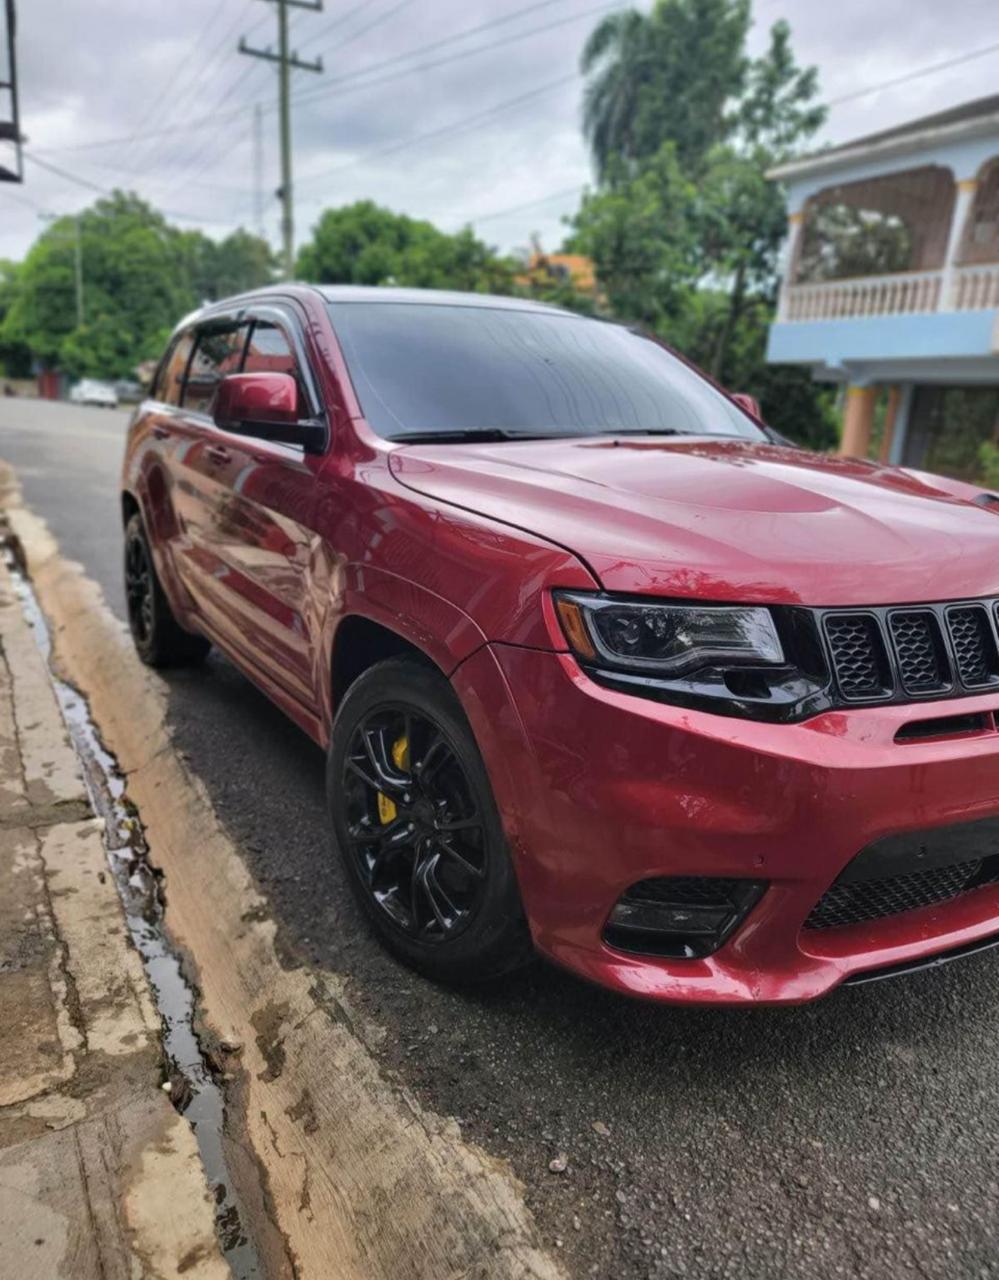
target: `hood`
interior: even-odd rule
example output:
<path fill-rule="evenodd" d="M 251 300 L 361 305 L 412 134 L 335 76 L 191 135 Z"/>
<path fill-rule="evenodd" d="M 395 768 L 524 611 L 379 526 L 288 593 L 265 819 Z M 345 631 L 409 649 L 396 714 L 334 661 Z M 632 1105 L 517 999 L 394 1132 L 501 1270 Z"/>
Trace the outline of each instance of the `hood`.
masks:
<path fill-rule="evenodd" d="M 614 440 L 601 439 L 472 444 L 400 446 L 390 454 L 390 467 L 400 482 L 418 492 L 531 532 L 571 550 L 587 564 L 606 590 L 702 599 L 829 606 L 927 602 L 999 594 L 999 509 L 975 504 L 981 491 L 957 482 L 855 460 L 832 458 L 784 447 L 729 441 Z"/>

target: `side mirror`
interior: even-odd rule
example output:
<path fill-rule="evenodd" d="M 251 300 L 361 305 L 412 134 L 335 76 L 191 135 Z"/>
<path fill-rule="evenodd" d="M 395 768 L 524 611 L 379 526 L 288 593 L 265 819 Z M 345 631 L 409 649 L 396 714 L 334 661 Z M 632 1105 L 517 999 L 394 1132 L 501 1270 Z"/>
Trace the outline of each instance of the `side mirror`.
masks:
<path fill-rule="evenodd" d="M 219 384 L 216 392 L 213 415 L 215 423 L 220 429 L 234 433 L 271 441 L 300 445 L 308 452 L 319 453 L 326 448 L 326 428 L 323 423 L 311 420 L 300 420 L 298 412 L 298 385 L 291 375 L 278 372 L 228 374 Z"/>
<path fill-rule="evenodd" d="M 755 397 L 745 393 L 732 393 L 731 398 L 737 405 L 756 420 L 761 423 L 763 422 L 761 408 L 758 401 Z"/>

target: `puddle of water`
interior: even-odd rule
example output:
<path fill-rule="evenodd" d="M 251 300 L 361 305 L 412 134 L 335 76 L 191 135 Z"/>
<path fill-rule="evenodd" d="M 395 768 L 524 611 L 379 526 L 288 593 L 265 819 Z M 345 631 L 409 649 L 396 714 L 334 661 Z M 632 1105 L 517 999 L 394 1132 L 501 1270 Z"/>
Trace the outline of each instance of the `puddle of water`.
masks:
<path fill-rule="evenodd" d="M 136 810 L 127 797 L 125 781 L 113 756 L 103 746 L 83 696 L 53 672 L 51 635 L 31 584 L 8 549 L 7 562 L 24 613 L 47 665 L 49 676 L 83 770 L 85 783 L 95 812 L 105 821 L 104 841 L 110 868 L 123 904 L 130 935 L 141 956 L 163 1023 L 163 1042 L 173 1084 L 173 1100 L 194 1131 L 208 1182 L 214 1196 L 216 1229 L 221 1248 L 236 1280 L 259 1280 L 264 1274 L 257 1251 L 244 1226 L 247 1217 L 230 1177 L 222 1141 L 225 1124 L 225 1098 L 201 1050 L 194 1028 L 195 996 L 167 934 L 164 918 L 164 902 L 157 877 L 148 860 L 148 849 Z"/>

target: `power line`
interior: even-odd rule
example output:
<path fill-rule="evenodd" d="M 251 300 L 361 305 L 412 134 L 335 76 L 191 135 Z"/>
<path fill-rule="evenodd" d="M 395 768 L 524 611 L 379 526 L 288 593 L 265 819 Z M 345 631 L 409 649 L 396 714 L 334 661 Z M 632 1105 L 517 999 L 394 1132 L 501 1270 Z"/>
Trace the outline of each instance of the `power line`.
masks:
<path fill-rule="evenodd" d="M 172 95 L 175 101 L 183 102 L 193 89 L 202 83 L 210 83 L 210 74 L 230 49 L 232 41 L 243 20 L 243 15 L 240 11 L 226 29 L 223 35 L 208 55 L 207 60 L 192 60 L 188 67 L 188 72 L 174 85 L 168 86 L 166 92 Z M 133 158 L 140 162 L 148 162 L 152 157 L 155 150 L 152 146 L 141 146 Z M 251 34 L 266 22 L 266 14 L 250 27 L 248 34 Z M 183 109 L 168 117 L 168 122 L 176 123 L 183 118 Z"/>
<path fill-rule="evenodd" d="M 114 191 L 52 164 L 29 151 L 25 151 L 25 157 L 36 165 L 71 183 L 106 197 L 114 197 Z M 169 209 L 157 209 L 159 213 L 179 220 L 197 223 L 213 223 L 217 225 L 228 225 L 232 220 L 217 219 L 202 215 L 196 215 Z"/>
<path fill-rule="evenodd" d="M 393 16 L 403 8 L 411 4 L 414 0 L 399 0 L 396 4 L 389 10 L 377 16 L 369 23 L 359 29 L 335 46 L 331 52 L 337 52 L 361 37 Z"/>
<path fill-rule="evenodd" d="M 386 67 L 455 42 L 489 26 L 497 25 L 500 20 L 447 37 L 430 44 L 361 69 L 338 79 L 322 89 L 307 90 L 295 95 L 295 102 L 309 101 L 321 96 L 337 95 L 374 87 L 389 81 L 395 82 L 400 78 L 415 72 L 428 70 L 483 53 L 593 16 L 624 8 L 620 0 L 615 3 L 599 5 L 544 25 L 511 35 L 471 49 L 463 50 L 440 59 L 405 67 L 398 72 L 371 80 L 363 78 Z M 528 7 L 534 9 L 560 0 L 543 0 L 542 4 Z M 509 15 L 504 21 L 520 15 Z M 357 79 L 363 79 L 363 83 L 355 84 Z"/>
<path fill-rule="evenodd" d="M 470 217 L 464 220 L 474 226 L 486 221 L 498 220 L 562 198 L 566 198 L 571 195 L 580 195 L 585 190 L 585 186 L 576 185 L 503 210 L 479 216 Z"/>
<path fill-rule="evenodd" d="M 233 144 L 231 136 L 221 134 L 213 128 L 209 128 L 200 144 L 196 143 L 193 149 L 185 157 L 179 172 L 174 174 L 171 191 L 175 191 L 190 182 L 194 182 L 198 176 L 212 165 L 219 147 L 231 150 Z M 216 106 L 221 107 L 260 69 L 259 64 L 250 63 L 245 65 L 236 79 L 225 91 Z M 245 118 L 249 110 L 249 103 L 239 109 L 236 115 Z M 221 117 L 213 116 L 208 118 L 211 123 Z"/>
<path fill-rule="evenodd" d="M 377 0 L 360 0 L 362 1 L 346 13 L 339 16 L 332 22 L 315 34 L 314 39 L 317 43 L 333 30 L 342 26 L 353 18 L 369 8 Z"/>
<path fill-rule="evenodd" d="M 170 76 L 160 93 L 147 107 L 135 126 L 136 133 L 142 130 L 147 122 L 155 117 L 156 112 L 171 92 L 175 83 L 177 73 L 181 72 L 184 67 L 190 68 L 187 58 L 187 50 L 177 66 L 176 72 Z M 228 0 L 220 0 L 205 28 L 206 33 L 213 26 L 226 7 Z"/>
<path fill-rule="evenodd" d="M 830 99 L 826 106 L 834 106 L 868 96 L 873 93 L 899 85 L 954 66 L 960 65 L 999 50 L 999 41 L 988 46 L 978 48 L 937 63 L 924 67 L 872 86 Z"/>
<path fill-rule="evenodd" d="M 355 158 L 323 171 L 304 174 L 299 184 L 327 178 L 354 167 L 402 150 L 410 151 L 416 147 L 431 141 L 476 127 L 505 112 L 574 81 L 578 78 L 575 72 L 547 83 L 535 89 L 499 103 L 473 116 L 466 117 L 421 134 L 411 136 L 376 151 L 366 152 Z"/>
<path fill-rule="evenodd" d="M 207 115 L 190 120 L 186 123 L 162 128 L 139 135 L 126 135 L 57 147 L 34 147 L 36 155 L 52 155 L 78 152 L 107 147 L 119 147 L 131 140 L 162 138 L 200 129 L 206 124 L 223 122 L 244 114 L 244 107 L 232 111 Z"/>

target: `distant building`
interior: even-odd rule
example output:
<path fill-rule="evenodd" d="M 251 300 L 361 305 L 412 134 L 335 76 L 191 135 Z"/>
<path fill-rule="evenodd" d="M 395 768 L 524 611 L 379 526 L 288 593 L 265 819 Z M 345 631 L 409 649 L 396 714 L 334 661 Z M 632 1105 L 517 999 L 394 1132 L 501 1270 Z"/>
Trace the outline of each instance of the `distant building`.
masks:
<path fill-rule="evenodd" d="M 890 461 L 969 478 L 975 475 L 983 442 L 999 443 L 999 98 L 997 94 L 782 165 L 768 176 L 783 182 L 788 191 L 789 232 L 778 314 L 769 336 L 768 361 L 809 366 L 815 378 L 846 385 L 841 452 L 866 457 L 877 422 L 881 456 Z"/>
<path fill-rule="evenodd" d="M 518 279 L 518 283 L 529 285 L 571 284 L 579 292 L 595 293 L 597 285 L 593 262 L 584 255 L 565 253 L 546 253 L 535 250 L 528 260 L 524 272 Z"/>

